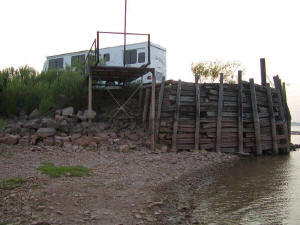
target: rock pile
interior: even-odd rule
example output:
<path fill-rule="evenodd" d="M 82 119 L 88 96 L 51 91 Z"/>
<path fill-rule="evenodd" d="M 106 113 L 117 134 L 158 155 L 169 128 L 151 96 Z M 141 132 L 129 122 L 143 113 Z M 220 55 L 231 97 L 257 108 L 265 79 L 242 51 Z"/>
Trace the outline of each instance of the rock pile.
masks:
<path fill-rule="evenodd" d="M 150 143 L 147 137 L 135 121 L 121 120 L 115 120 L 111 123 L 98 122 L 88 123 L 88 111 L 79 111 L 75 115 L 73 107 L 68 107 L 61 110 L 56 110 L 54 118 L 46 117 L 38 118 L 36 111 L 34 116 L 30 116 L 23 120 L 12 121 L 8 123 L 0 135 L 0 143 L 11 145 L 15 145 L 18 144 L 24 146 L 34 145 L 49 146 L 55 146 L 79 149 L 85 147 L 89 147 L 103 149 L 111 149 L 123 151 L 127 151 L 136 148 L 151 144 Z M 97 114 L 93 110 L 92 115 L 93 119 Z"/>

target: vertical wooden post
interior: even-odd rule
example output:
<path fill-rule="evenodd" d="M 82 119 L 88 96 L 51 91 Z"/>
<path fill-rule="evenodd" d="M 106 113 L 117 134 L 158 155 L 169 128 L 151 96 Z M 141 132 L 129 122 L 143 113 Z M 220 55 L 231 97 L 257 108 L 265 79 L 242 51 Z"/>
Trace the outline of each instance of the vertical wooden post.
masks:
<path fill-rule="evenodd" d="M 146 130 L 146 121 L 149 104 L 150 90 L 149 88 L 146 88 L 145 93 L 146 91 L 145 96 L 144 104 L 143 115 L 143 122 L 144 130 Z"/>
<path fill-rule="evenodd" d="M 199 150 L 199 140 L 200 124 L 200 84 L 195 84 L 195 91 L 196 99 L 195 97 L 196 103 L 196 119 L 195 136 L 195 150 Z"/>
<path fill-rule="evenodd" d="M 176 151 L 176 143 L 178 127 L 179 117 L 180 109 L 181 93 L 181 79 L 180 81 L 179 79 L 177 88 L 176 103 L 176 110 L 174 116 L 173 132 L 172 139 L 172 150 L 175 151 Z"/>
<path fill-rule="evenodd" d="M 155 149 L 155 98 L 156 80 L 155 71 L 153 71 L 152 74 L 152 87 L 151 104 L 151 122 L 151 149 L 154 153 Z"/>
<path fill-rule="evenodd" d="M 289 138 L 289 142 L 291 142 L 291 115 L 287 102 L 286 89 L 285 82 L 283 82 L 283 94 L 285 106 L 287 118 L 288 126 Z"/>
<path fill-rule="evenodd" d="M 280 117 L 283 123 L 283 127 L 284 135 L 287 143 L 286 150 L 288 154 L 289 152 L 289 142 L 290 138 L 289 137 L 287 123 L 284 111 L 282 97 L 280 87 L 280 81 L 278 76 L 274 76 L 276 77 L 273 77 L 276 91 L 277 91 L 279 102 L 279 111 Z"/>
<path fill-rule="evenodd" d="M 155 136 L 157 142 L 158 140 L 160 125 L 160 120 L 162 104 L 164 95 L 165 80 L 165 76 L 163 76 L 162 79 L 159 95 L 158 104 L 157 112 L 156 125 L 156 129 Z"/>
<path fill-rule="evenodd" d="M 261 84 L 264 86 L 266 86 L 266 69 L 265 58 L 261 58 L 260 60 L 261 76 Z"/>
<path fill-rule="evenodd" d="M 143 77 L 145 76 L 141 76 L 141 82 L 142 86 L 139 91 L 139 108 L 141 111 L 142 107 L 142 103 L 143 91 Z"/>
<path fill-rule="evenodd" d="M 88 84 L 88 120 L 90 124 L 91 122 L 91 121 L 92 115 L 91 117 L 92 111 L 92 77 L 93 76 L 89 75 Z"/>
<path fill-rule="evenodd" d="M 239 153 L 243 153 L 243 95 L 242 97 L 243 93 L 242 74 L 242 71 L 239 70 L 238 73 L 238 127 L 239 145 Z"/>
<path fill-rule="evenodd" d="M 222 120 L 223 102 L 223 73 L 221 73 L 220 76 L 219 92 L 218 105 L 217 125 L 216 136 L 216 150 L 217 152 L 221 152 L 222 133 Z"/>
<path fill-rule="evenodd" d="M 252 106 L 252 110 L 254 123 L 256 142 L 256 154 L 258 155 L 262 155 L 261 140 L 260 122 L 258 113 L 257 104 L 255 87 L 254 80 L 252 79 L 250 79 L 250 87 Z"/>
<path fill-rule="evenodd" d="M 273 103 L 271 91 L 270 85 L 271 84 L 267 83 L 266 88 L 267 91 L 268 105 L 270 117 L 271 127 L 272 140 L 273 146 L 273 152 L 274 154 L 278 154 L 278 145 L 277 141 L 276 126 L 275 118 L 273 108 Z"/>

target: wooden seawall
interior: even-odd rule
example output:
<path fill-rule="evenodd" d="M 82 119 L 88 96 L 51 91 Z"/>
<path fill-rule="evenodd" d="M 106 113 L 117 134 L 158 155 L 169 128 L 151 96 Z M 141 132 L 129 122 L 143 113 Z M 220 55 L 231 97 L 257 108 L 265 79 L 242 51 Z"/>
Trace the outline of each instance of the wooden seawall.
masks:
<path fill-rule="evenodd" d="M 291 118 L 286 99 L 285 84 L 282 85 L 278 76 L 274 77 L 275 88 L 271 88 L 269 84 L 261 85 L 255 84 L 253 78 L 248 82 L 241 80 L 241 72 L 239 72 L 238 84 L 227 84 L 223 83 L 223 75 L 221 74 L 219 83 L 210 83 L 198 84 L 179 81 L 163 81 L 162 84 L 156 85 L 155 134 L 156 143 L 168 145 L 171 150 L 183 150 L 204 149 L 212 151 L 224 152 L 253 153 L 260 155 L 264 153 L 288 153 L 290 141 L 290 124 Z M 150 108 L 150 99 L 151 87 L 145 87 L 143 97 L 143 121 L 146 122 Z"/>

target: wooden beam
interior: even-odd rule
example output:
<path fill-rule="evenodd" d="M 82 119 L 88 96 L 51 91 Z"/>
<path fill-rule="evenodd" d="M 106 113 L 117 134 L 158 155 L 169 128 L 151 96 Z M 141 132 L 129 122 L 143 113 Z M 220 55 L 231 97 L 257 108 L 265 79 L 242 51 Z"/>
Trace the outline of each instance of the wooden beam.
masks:
<path fill-rule="evenodd" d="M 92 116 L 92 77 L 93 76 L 89 75 L 88 84 L 88 120 L 90 124 L 91 122 L 92 118 L 91 114 Z"/>
<path fill-rule="evenodd" d="M 216 136 L 217 134 L 216 141 L 216 150 L 217 152 L 221 152 L 222 132 L 222 119 L 223 101 L 223 73 L 221 73 L 220 76 L 219 90 L 218 103 L 218 110 L 217 121 L 217 125 Z"/>
<path fill-rule="evenodd" d="M 253 115 L 253 119 L 255 131 L 256 145 L 256 154 L 258 155 L 262 155 L 261 139 L 260 124 L 258 112 L 257 105 L 256 94 L 254 80 L 252 79 L 250 79 L 250 86 L 251 98 Z"/>
<path fill-rule="evenodd" d="M 156 141 L 158 141 L 160 125 L 160 121 L 161 111 L 163 100 L 164 95 L 165 81 L 165 75 L 164 77 L 163 75 L 161 84 L 160 89 L 158 103 L 157 111 L 156 126 L 156 130 L 155 137 Z"/>
<path fill-rule="evenodd" d="M 261 58 L 260 60 L 261 76 L 261 84 L 264 86 L 266 86 L 266 69 L 265 58 Z"/>
<path fill-rule="evenodd" d="M 151 88 L 146 88 L 146 90 L 144 102 L 143 117 L 143 122 L 144 130 L 146 130 L 147 125 L 146 120 L 147 122 L 147 116 L 149 105 L 150 89 Z"/>
<path fill-rule="evenodd" d="M 268 105 L 270 117 L 271 127 L 272 136 L 273 150 L 274 154 L 278 154 L 278 145 L 277 140 L 276 127 L 276 123 L 273 108 L 273 103 L 271 91 L 270 85 L 271 84 L 267 83 L 266 88 L 267 91 Z"/>
<path fill-rule="evenodd" d="M 289 142 L 291 142 L 291 118 L 292 120 L 291 115 L 287 102 L 286 88 L 285 83 L 284 81 L 283 83 L 283 90 L 282 88 L 283 92 L 284 100 L 286 112 L 288 125 L 289 137 Z"/>
<path fill-rule="evenodd" d="M 178 127 L 178 123 L 180 110 L 181 91 L 181 80 L 179 80 L 177 86 L 178 84 L 177 88 L 176 103 L 176 110 L 174 116 L 173 132 L 172 139 L 172 150 L 175 151 L 176 151 L 176 143 Z"/>
<path fill-rule="evenodd" d="M 196 83 L 198 84 L 195 84 L 196 105 L 196 120 L 195 137 L 195 150 L 199 150 L 199 139 L 200 123 L 200 84 Z"/>
<path fill-rule="evenodd" d="M 239 153 L 243 153 L 244 152 L 243 147 L 243 100 L 242 102 L 243 96 L 243 92 L 242 75 L 242 71 L 238 71 L 238 121 L 239 139 Z"/>
<path fill-rule="evenodd" d="M 151 104 L 151 126 L 151 149 L 154 153 L 155 149 L 155 98 L 156 80 L 155 71 L 153 71 L 152 74 L 152 87 Z"/>
<path fill-rule="evenodd" d="M 289 153 L 289 137 L 287 123 L 284 111 L 282 97 L 282 93 L 280 89 L 280 80 L 278 76 L 274 76 L 276 77 L 273 77 L 275 86 L 279 100 L 279 114 L 281 119 L 283 123 L 283 130 L 287 144 L 287 147 L 286 152 Z"/>
<path fill-rule="evenodd" d="M 139 91 L 139 109 L 142 110 L 142 101 L 143 93 L 143 89 L 142 87 Z M 144 75 L 142 75 L 141 78 L 141 83 L 143 86 L 143 79 Z"/>

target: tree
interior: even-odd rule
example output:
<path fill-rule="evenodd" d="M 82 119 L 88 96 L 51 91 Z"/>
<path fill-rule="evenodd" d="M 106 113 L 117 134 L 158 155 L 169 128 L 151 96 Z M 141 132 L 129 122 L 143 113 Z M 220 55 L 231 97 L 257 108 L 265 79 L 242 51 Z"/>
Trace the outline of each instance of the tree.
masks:
<path fill-rule="evenodd" d="M 218 77 L 220 73 L 223 73 L 223 77 L 224 81 L 230 83 L 234 82 L 234 78 L 235 76 L 234 74 L 239 67 L 241 66 L 240 63 L 236 62 L 232 62 L 228 61 L 227 63 L 223 63 L 218 60 L 214 60 L 216 61 L 202 61 L 196 64 L 192 63 L 191 68 L 191 70 L 195 78 L 195 83 L 199 83 L 198 82 L 202 83 L 210 79 L 211 82 L 214 82 Z"/>

